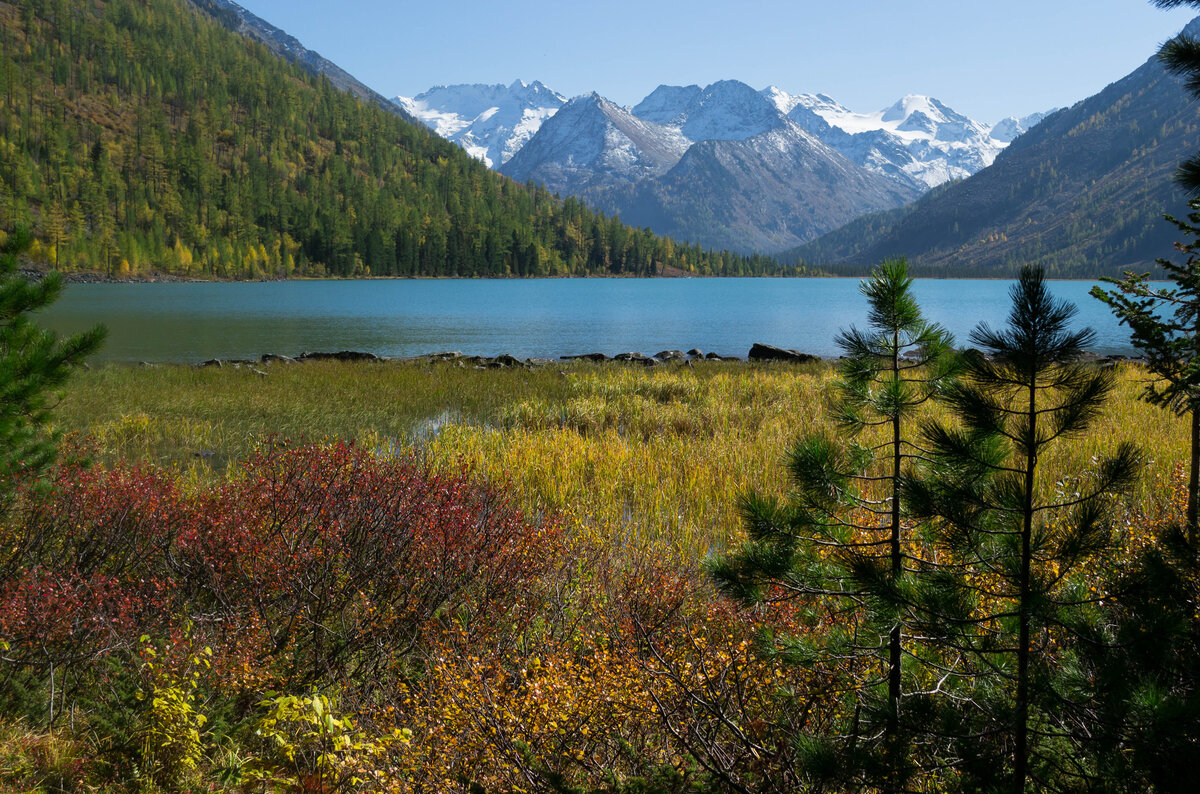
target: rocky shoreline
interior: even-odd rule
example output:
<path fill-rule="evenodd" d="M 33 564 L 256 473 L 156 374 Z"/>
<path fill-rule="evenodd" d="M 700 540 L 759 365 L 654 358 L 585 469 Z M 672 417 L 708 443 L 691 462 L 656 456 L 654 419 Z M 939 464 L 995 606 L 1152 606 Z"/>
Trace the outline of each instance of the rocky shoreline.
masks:
<path fill-rule="evenodd" d="M 246 368 L 264 376 L 268 373 L 261 367 L 273 364 L 297 364 L 313 361 L 331 360 L 350 362 L 375 362 L 442 363 L 479 369 L 533 368 L 571 361 L 628 364 L 648 367 L 672 364 L 692 365 L 697 362 L 773 362 L 799 364 L 833 360 L 791 349 L 787 349 L 756 342 L 745 357 L 723 355 L 694 348 L 687 351 L 663 350 L 649 357 L 637 351 L 609 355 L 601 352 L 565 355 L 556 358 L 520 358 L 506 354 L 491 357 L 465 354 L 456 350 L 404 357 L 388 357 L 365 351 L 307 352 L 294 356 L 267 353 L 256 359 L 210 359 L 195 365 L 200 368 L 215 367 Z M 1085 357 L 1101 366 L 1113 366 L 1121 362 L 1142 360 L 1121 355 L 1089 354 Z M 141 362 L 141 366 L 156 366 L 148 362 Z"/>

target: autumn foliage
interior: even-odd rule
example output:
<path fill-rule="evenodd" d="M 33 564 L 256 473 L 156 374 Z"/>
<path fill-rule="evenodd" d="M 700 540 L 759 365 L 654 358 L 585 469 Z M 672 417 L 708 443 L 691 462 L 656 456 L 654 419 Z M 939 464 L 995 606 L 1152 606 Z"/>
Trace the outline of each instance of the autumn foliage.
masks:
<path fill-rule="evenodd" d="M 502 489 L 465 471 L 433 472 L 409 457 L 379 457 L 351 444 L 264 446 L 217 486 L 189 490 L 172 473 L 147 465 L 119 464 L 109 468 L 64 464 L 53 472 L 51 487 L 24 488 L 0 546 L 0 637 L 5 642 L 0 685 L 31 692 L 26 719 L 53 727 L 68 719 L 94 720 L 113 735 L 92 749 L 115 775 L 150 777 L 160 787 L 196 783 L 218 761 L 216 748 L 234 743 L 244 755 L 225 782 L 336 791 L 356 787 L 404 791 L 484 786 L 485 790 L 538 790 L 642 781 L 680 790 L 709 779 L 764 790 L 788 790 L 789 733 L 815 716 L 819 683 L 757 653 L 756 637 L 765 620 L 789 621 L 787 613 L 750 615 L 716 595 L 701 572 L 609 543 L 573 536 L 553 516 L 526 517 L 507 500 Z M 779 695 L 782 684 L 808 692 L 809 704 L 792 716 L 797 699 Z M 312 709 L 335 709 L 336 737 Z"/>
<path fill-rule="evenodd" d="M 719 595 L 700 565 L 682 563 L 565 517 L 523 514 L 507 497 L 508 486 L 465 469 L 435 469 L 409 456 L 379 456 L 352 444 L 266 444 L 215 485 L 199 487 L 151 465 L 58 466 L 47 485 L 22 487 L 0 541 L 0 708 L 88 761 L 52 764 L 64 788 L 84 786 L 322 791 L 797 791 L 832 773 L 811 740 L 852 725 L 860 688 L 880 679 L 882 667 L 870 658 L 805 658 L 805 650 L 855 631 L 861 616 L 838 605 L 804 610 L 776 586 L 752 609 Z M 1094 725 L 1100 708 L 1112 729 L 1095 748 L 1096 763 L 1117 757 L 1142 730 L 1143 711 L 1127 711 L 1121 671 L 1131 660 L 1079 655 L 1102 691 L 1069 719 Z M 1129 562 L 1155 551 L 1154 539 L 1181 507 L 1164 503 L 1152 515 L 1130 512 L 1123 554 Z M 4 784 L 34 786 L 49 773 L 37 764 L 0 766 Z M 1085 585 L 1106 603 L 1119 597 L 1118 582 L 1104 568 L 1092 568 Z M 943 785 L 931 753 L 924 783 Z"/>

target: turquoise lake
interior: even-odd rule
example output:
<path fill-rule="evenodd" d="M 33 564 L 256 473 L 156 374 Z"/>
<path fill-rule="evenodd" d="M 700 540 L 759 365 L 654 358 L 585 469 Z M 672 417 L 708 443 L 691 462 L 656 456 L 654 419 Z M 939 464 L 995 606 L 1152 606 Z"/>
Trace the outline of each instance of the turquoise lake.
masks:
<path fill-rule="evenodd" d="M 360 350 L 387 356 L 409 356 L 455 349 L 467 354 L 550 358 L 570 354 L 640 352 L 651 355 L 665 349 L 713 351 L 723 355 L 745 357 L 753 342 L 761 342 L 823 356 L 839 355 L 834 340 L 839 328 L 865 324 L 866 303 L 855 279 L 618 279 L 297 281 L 288 282 L 68 284 L 60 301 L 40 315 L 40 322 L 60 332 L 73 332 L 103 321 L 110 336 L 95 361 L 196 362 L 213 358 L 256 358 L 265 353 L 295 355 L 307 351 Z M 1010 280 L 918 280 L 913 287 L 928 317 L 946 326 L 965 347 L 968 334 L 980 321 L 1003 326 L 1008 312 Z M 1088 295 L 1092 282 L 1051 281 L 1051 292 L 1078 305 L 1077 324 L 1097 331 L 1096 353 L 1131 353 L 1128 335 L 1103 304 Z"/>

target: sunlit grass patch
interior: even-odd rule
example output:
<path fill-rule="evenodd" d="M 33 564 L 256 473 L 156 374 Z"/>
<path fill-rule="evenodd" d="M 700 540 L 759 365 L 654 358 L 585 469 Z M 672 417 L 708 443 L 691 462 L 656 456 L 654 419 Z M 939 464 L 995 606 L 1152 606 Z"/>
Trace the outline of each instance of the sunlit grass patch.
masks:
<path fill-rule="evenodd" d="M 110 366 L 83 373 L 71 384 L 57 413 L 60 429 L 79 431 L 92 440 L 101 463 L 127 457 L 180 468 L 194 481 L 218 477 L 267 438 L 354 439 L 363 447 L 383 455 L 411 449 L 438 466 L 472 465 L 481 476 L 512 484 L 525 510 L 556 510 L 577 517 L 579 530 L 693 559 L 724 549 L 741 535 L 736 499 L 745 491 L 782 494 L 786 486 L 781 456 L 799 435 L 833 429 L 824 409 L 835 368 L 824 363 L 801 366 L 703 362 L 645 368 L 627 365 L 570 363 L 531 370 L 481 370 L 444 363 L 340 363 L 273 364 L 265 377 L 249 369 L 174 367 L 142 368 Z M 1079 475 L 1123 439 L 1141 446 L 1149 465 L 1134 494 L 1140 500 L 1155 499 L 1172 464 L 1186 457 L 1186 432 L 1181 419 L 1138 400 L 1147 373 L 1134 364 L 1120 369 L 1118 388 L 1089 434 L 1054 448 L 1044 461 L 1048 489 Z M 925 415 L 944 421 L 951 417 L 934 404 Z"/>

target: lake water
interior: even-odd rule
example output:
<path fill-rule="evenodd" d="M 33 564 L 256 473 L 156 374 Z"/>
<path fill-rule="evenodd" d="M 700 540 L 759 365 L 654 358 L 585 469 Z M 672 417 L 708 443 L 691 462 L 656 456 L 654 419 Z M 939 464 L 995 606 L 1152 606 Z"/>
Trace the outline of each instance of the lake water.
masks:
<path fill-rule="evenodd" d="M 265 353 L 296 355 L 305 351 L 361 350 L 388 356 L 407 356 L 451 350 L 480 355 L 508 353 L 523 358 L 603 352 L 609 354 L 695 348 L 744 358 L 753 343 L 760 342 L 826 356 L 836 356 L 835 334 L 851 324 L 865 325 L 866 301 L 858 289 L 858 279 L 629 279 L 312 281 L 235 283 L 69 284 L 60 300 L 40 316 L 41 323 L 61 333 L 73 332 L 103 321 L 110 335 L 97 361 L 195 362 L 213 358 L 256 358 Z M 945 325 L 964 344 L 971 329 L 981 321 L 1003 326 L 1010 307 L 1008 280 L 918 280 L 913 287 L 927 317 Z M 1106 307 L 1088 295 L 1092 282 L 1049 281 L 1051 292 L 1079 306 L 1078 324 L 1096 329 L 1098 353 L 1133 353 L 1126 328 L 1120 327 Z"/>

